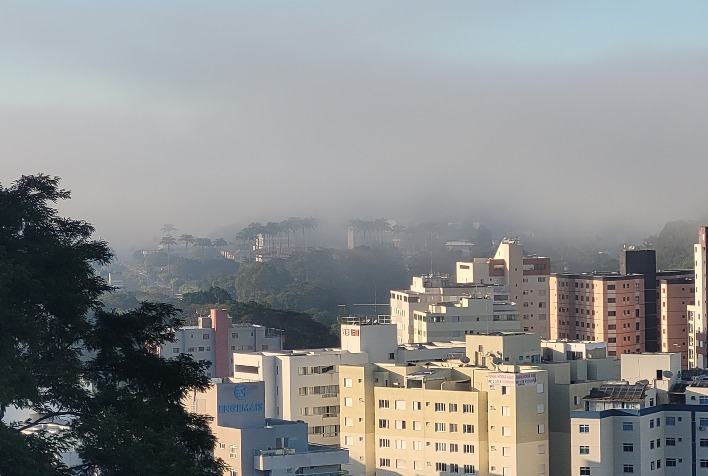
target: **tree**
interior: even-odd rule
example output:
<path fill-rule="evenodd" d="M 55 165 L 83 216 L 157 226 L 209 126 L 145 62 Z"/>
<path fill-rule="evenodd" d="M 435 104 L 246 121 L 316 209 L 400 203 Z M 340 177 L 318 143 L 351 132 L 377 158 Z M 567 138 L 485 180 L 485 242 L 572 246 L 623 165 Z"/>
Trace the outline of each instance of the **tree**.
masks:
<path fill-rule="evenodd" d="M 162 226 L 161 231 L 167 235 L 170 235 L 172 231 L 174 231 L 177 229 L 174 224 L 167 223 Z"/>
<path fill-rule="evenodd" d="M 177 241 L 184 242 L 185 246 L 185 253 L 187 250 L 187 248 L 189 244 L 194 244 L 195 240 L 194 236 L 190 234 L 181 234 Z"/>
<path fill-rule="evenodd" d="M 215 247 L 219 248 L 226 247 L 228 244 L 228 242 L 222 238 L 218 238 L 214 240 L 213 239 L 212 245 Z"/>
<path fill-rule="evenodd" d="M 203 364 L 184 356 L 165 361 L 149 349 L 174 338 L 173 329 L 180 324 L 174 308 L 167 304 L 142 304 L 138 309 L 124 313 L 102 310 L 98 297 L 110 289 L 96 271 L 96 265 L 106 265 L 112 257 L 106 242 L 90 239 L 94 228 L 85 222 L 60 217 L 51 204 L 69 198 L 69 192 L 60 189 L 58 177 L 38 175 L 22 177 L 9 187 L 0 189 L 0 329 L 0 419 L 10 405 L 34 411 L 41 416 L 21 423 L 2 421 L 0 425 L 0 474 L 7 476 L 31 474 L 53 475 L 84 474 L 98 475 L 163 473 L 168 472 L 192 475 L 220 475 L 224 464 L 213 457 L 214 438 L 211 434 L 206 419 L 186 411 L 179 402 L 188 392 L 207 388 L 210 383 Z M 69 422 L 67 432 L 29 436 L 24 433 L 55 417 L 66 417 Z M 56 457 L 61 451 L 74 448 L 83 460 L 83 465 L 69 468 Z"/>
<path fill-rule="evenodd" d="M 177 244 L 175 238 L 170 235 L 167 235 L 162 238 L 160 242 L 160 245 L 165 246 L 167 251 L 167 255 L 168 275 L 170 274 L 170 246 Z"/>

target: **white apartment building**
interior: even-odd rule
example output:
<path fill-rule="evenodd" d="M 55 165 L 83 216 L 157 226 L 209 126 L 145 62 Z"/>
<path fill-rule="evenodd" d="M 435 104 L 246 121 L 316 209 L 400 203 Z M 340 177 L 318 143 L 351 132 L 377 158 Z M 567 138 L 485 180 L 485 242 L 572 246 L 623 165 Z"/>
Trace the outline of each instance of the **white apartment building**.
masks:
<path fill-rule="evenodd" d="M 341 333 L 341 348 L 296 350 L 275 352 L 234 353 L 233 377 L 240 381 L 265 381 L 265 393 L 266 415 L 270 417 L 305 421 L 309 426 L 309 438 L 312 443 L 335 445 L 339 443 L 340 419 L 340 407 L 339 368 L 343 365 L 357 365 L 371 362 L 400 363 L 404 364 L 415 361 L 426 361 L 464 356 L 465 342 L 440 342 L 401 346 L 396 345 L 396 325 L 388 323 L 387 315 L 376 318 L 364 318 L 354 317 L 342 318 Z"/>
<path fill-rule="evenodd" d="M 412 330 L 412 343 L 464 339 L 467 334 L 486 333 L 497 331 L 520 331 L 518 308 L 513 303 L 496 300 L 493 292 L 490 288 L 487 293 L 476 292 L 471 295 L 460 297 L 457 303 L 449 302 L 429 304 L 427 309 L 421 311 L 413 310 Z"/>
<path fill-rule="evenodd" d="M 550 338 L 549 313 L 549 280 L 551 269 L 550 257 L 524 256 L 523 246 L 517 238 L 502 240 L 493 258 L 478 258 L 468 261 L 457 262 L 456 279 L 458 284 L 481 284 L 504 285 L 508 288 L 510 301 L 516 303 L 521 317 L 521 329 L 526 332 L 533 332 L 545 339 Z"/>
<path fill-rule="evenodd" d="M 344 476 L 340 465 L 348 461 L 347 451 L 337 447 L 325 447 L 308 444 L 307 433 L 307 424 L 301 421 L 287 421 L 279 419 L 270 419 L 265 417 L 264 382 L 235 382 L 229 379 L 212 379 L 213 385 L 204 392 L 189 394 L 184 401 L 185 406 L 193 412 L 209 417 L 212 432 L 217 439 L 214 454 L 227 464 L 224 476 L 270 476 L 313 475 Z"/>
<path fill-rule="evenodd" d="M 213 363 L 208 372 L 211 377 L 230 377 L 233 365 L 232 352 L 264 351 L 280 351 L 283 347 L 283 331 L 250 324 L 233 324 L 226 310 L 211 309 L 211 317 L 200 317 L 197 326 L 186 326 L 175 330 L 175 342 L 164 342 L 159 349 L 159 355 L 168 358 L 181 354 L 189 354 L 196 360 L 205 360 Z"/>
<path fill-rule="evenodd" d="M 415 311 L 427 311 L 430 304 L 451 303 L 458 303 L 461 297 L 468 295 L 478 289 L 486 287 L 475 283 L 461 284 L 456 283 L 444 274 L 433 274 L 414 277 L 409 290 L 391 290 L 390 311 L 391 320 L 397 327 L 397 343 L 404 344 L 415 342 L 413 319 Z"/>
<path fill-rule="evenodd" d="M 591 475 L 616 475 L 620 474 L 667 475 L 708 474 L 708 372 L 698 369 L 681 371 L 681 353 L 659 353 L 655 354 L 622 354 L 622 381 L 608 382 L 593 389 L 585 399 L 585 409 L 572 414 L 572 474 Z"/>

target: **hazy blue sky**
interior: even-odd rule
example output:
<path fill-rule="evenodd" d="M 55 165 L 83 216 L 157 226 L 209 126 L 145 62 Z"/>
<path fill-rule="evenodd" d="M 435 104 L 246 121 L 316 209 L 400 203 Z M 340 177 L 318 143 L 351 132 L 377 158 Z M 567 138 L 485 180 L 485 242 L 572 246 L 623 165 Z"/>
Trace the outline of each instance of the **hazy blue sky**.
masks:
<path fill-rule="evenodd" d="M 158 237 L 161 224 L 171 221 L 183 232 L 207 236 L 228 223 L 285 219 L 292 215 L 348 218 L 384 216 L 405 219 L 496 215 L 504 220 L 576 225 L 597 222 L 655 231 L 668 219 L 708 217 L 706 190 L 708 135 L 708 2 L 601 1 L 589 2 L 545 1 L 365 1 L 195 2 L 173 1 L 27 1 L 0 3 L 0 182 L 6 185 L 21 174 L 42 172 L 61 176 L 74 197 L 65 212 L 96 224 L 100 235 L 115 243 L 138 243 Z"/>

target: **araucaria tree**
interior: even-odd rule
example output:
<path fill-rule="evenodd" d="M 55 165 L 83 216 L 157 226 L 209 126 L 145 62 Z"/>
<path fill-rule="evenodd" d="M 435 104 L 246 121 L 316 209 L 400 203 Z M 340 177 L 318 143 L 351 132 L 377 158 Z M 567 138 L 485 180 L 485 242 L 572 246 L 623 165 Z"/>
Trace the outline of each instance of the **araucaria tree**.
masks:
<path fill-rule="evenodd" d="M 59 188 L 59 178 L 42 175 L 24 176 L 8 187 L 0 187 L 0 418 L 11 406 L 32 410 L 37 416 L 17 423 L 4 418 L 0 426 L 0 472 L 3 476 L 26 475 L 112 475 L 145 474 L 220 475 L 224 464 L 213 457 L 214 440 L 205 418 L 186 411 L 180 401 L 189 392 L 208 388 L 205 365 L 182 354 L 166 361 L 151 350 L 174 337 L 173 329 L 180 325 L 174 308 L 165 304 L 143 303 L 137 309 L 124 313 L 103 310 L 98 298 L 109 288 L 97 274 L 94 266 L 108 263 L 112 257 L 106 242 L 90 239 L 94 227 L 84 222 L 60 217 L 52 204 L 70 197 L 68 192 Z M 67 431 L 57 433 L 31 431 L 60 416 L 69 422 Z M 57 455 L 70 449 L 77 452 L 82 462 L 74 466 L 65 465 Z"/>

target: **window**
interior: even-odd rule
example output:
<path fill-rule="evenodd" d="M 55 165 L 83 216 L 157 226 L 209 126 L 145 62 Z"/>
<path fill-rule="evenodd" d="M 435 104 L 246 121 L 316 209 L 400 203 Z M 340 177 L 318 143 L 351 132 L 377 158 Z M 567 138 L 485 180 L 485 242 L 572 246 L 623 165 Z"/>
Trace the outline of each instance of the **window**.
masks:
<path fill-rule="evenodd" d="M 541 414 L 545 412 L 545 405 L 542 403 L 537 405 L 537 414 Z"/>
<path fill-rule="evenodd" d="M 545 444 L 539 444 L 537 448 L 537 453 L 540 454 L 545 454 Z"/>
<path fill-rule="evenodd" d="M 389 400 L 386 400 L 380 399 L 378 403 L 380 409 L 381 408 L 389 408 Z"/>
<path fill-rule="evenodd" d="M 449 432 L 451 432 L 453 433 L 458 431 L 458 424 L 452 423 L 450 423 L 449 426 Z"/>
<path fill-rule="evenodd" d="M 396 449 L 403 450 L 407 449 L 407 444 L 406 440 L 401 440 L 397 439 L 396 442 Z"/>
<path fill-rule="evenodd" d="M 234 459 L 238 459 L 238 446 L 236 445 L 230 445 L 229 450 L 229 458 Z"/>
<path fill-rule="evenodd" d="M 459 465 L 455 463 L 451 463 L 449 468 L 449 472 L 452 473 L 458 473 L 459 471 Z"/>
<path fill-rule="evenodd" d="M 474 445 L 470 444 L 464 444 L 463 447 L 463 453 L 469 454 L 473 454 L 475 451 Z"/>
<path fill-rule="evenodd" d="M 442 452 L 447 450 L 447 446 L 446 443 L 442 442 L 436 442 L 435 445 L 435 451 L 438 452 Z"/>
<path fill-rule="evenodd" d="M 475 473 L 475 467 L 474 465 L 464 464 L 463 467 L 463 472 L 466 474 L 471 474 Z"/>
<path fill-rule="evenodd" d="M 586 455 L 590 453 L 590 449 L 589 446 L 580 446 L 580 448 L 579 453 L 582 454 Z"/>
<path fill-rule="evenodd" d="M 708 427 L 708 418 L 700 418 L 699 421 L 699 426 Z"/>
<path fill-rule="evenodd" d="M 708 405 L 708 396 L 699 396 L 699 404 L 704 405 Z"/>
<path fill-rule="evenodd" d="M 502 427 L 501 430 L 501 435 L 504 436 L 511 436 L 511 427 Z"/>
<path fill-rule="evenodd" d="M 352 407 L 353 405 L 353 399 L 350 397 L 345 397 L 344 400 L 344 406 L 347 407 Z"/>
<path fill-rule="evenodd" d="M 400 430 L 402 429 L 406 429 L 406 421 L 404 420 L 395 420 L 395 428 Z"/>
<path fill-rule="evenodd" d="M 545 432 L 545 424 L 539 424 L 537 428 L 538 432 L 538 434 L 544 434 Z"/>
<path fill-rule="evenodd" d="M 474 433 L 474 425 L 468 424 L 463 424 L 463 433 L 467 433 L 471 434 Z"/>
<path fill-rule="evenodd" d="M 419 401 L 414 401 L 412 402 L 413 410 L 416 411 L 420 411 L 422 408 L 422 403 Z"/>
<path fill-rule="evenodd" d="M 699 446 L 702 447 L 708 447 L 708 439 L 702 438 L 701 438 L 699 442 Z M 669 445 L 668 438 L 667 439 L 666 443 L 667 447 Z M 675 446 L 675 441 L 674 444 Z"/>
<path fill-rule="evenodd" d="M 438 412 L 444 412 L 446 408 L 445 404 L 443 403 L 435 403 L 435 411 Z"/>
<path fill-rule="evenodd" d="M 381 438 L 379 440 L 379 447 L 382 448 L 386 448 L 390 447 L 390 441 L 389 439 Z"/>
<path fill-rule="evenodd" d="M 440 471 L 447 472 L 447 465 L 446 463 L 436 462 L 436 471 Z"/>
<path fill-rule="evenodd" d="M 209 339 L 209 335 L 210 334 L 206 333 L 204 334 L 203 335 L 203 339 L 207 340 Z"/>
<path fill-rule="evenodd" d="M 666 458 L 665 462 L 667 467 L 675 467 L 677 466 L 675 458 Z"/>
<path fill-rule="evenodd" d="M 590 468 L 591 467 L 580 467 L 580 473 L 578 473 L 582 476 L 587 476 L 591 475 Z"/>
<path fill-rule="evenodd" d="M 655 447 L 655 442 L 654 440 L 650 440 L 650 449 L 654 449 Z"/>
<path fill-rule="evenodd" d="M 633 431 L 633 422 L 623 422 L 622 427 L 623 431 Z M 653 420 L 650 422 L 652 423 L 651 427 L 653 427 Z"/>
<path fill-rule="evenodd" d="M 590 431 L 589 425 L 585 424 L 581 424 L 580 426 L 579 424 L 579 433 L 589 433 Z"/>
<path fill-rule="evenodd" d="M 463 404 L 463 413 L 473 413 L 474 411 L 474 406 L 471 404 Z"/>
<path fill-rule="evenodd" d="M 352 427 L 353 425 L 353 418 L 349 417 L 345 417 L 344 420 L 344 426 Z"/>
<path fill-rule="evenodd" d="M 413 421 L 413 429 L 414 431 L 418 431 L 422 430 L 422 422 L 420 421 Z"/>
<path fill-rule="evenodd" d="M 395 400 L 394 403 L 394 408 L 397 410 L 406 410 L 406 404 L 405 400 Z"/>
<path fill-rule="evenodd" d="M 504 416 L 511 416 L 511 411 L 510 406 L 502 406 L 501 409 L 501 415 Z"/>
<path fill-rule="evenodd" d="M 418 451 L 422 451 L 423 448 L 422 441 L 413 441 L 413 450 Z"/>
<path fill-rule="evenodd" d="M 389 428 L 389 420 L 385 419 L 379 419 L 379 428 Z"/>
<path fill-rule="evenodd" d="M 349 388 L 353 387 L 353 379 L 349 378 L 344 378 L 344 386 L 345 388 Z"/>
<path fill-rule="evenodd" d="M 543 383 L 539 383 L 538 385 L 537 383 L 537 393 L 543 393 L 544 391 L 544 385 Z"/>
<path fill-rule="evenodd" d="M 676 417 L 671 416 L 667 416 L 665 419 L 665 422 L 666 426 L 675 426 L 676 424 Z"/>
<path fill-rule="evenodd" d="M 629 464 L 624 464 L 623 467 L 623 473 L 634 473 L 634 469 L 633 465 Z"/>
<path fill-rule="evenodd" d="M 450 452 L 459 452 L 459 449 L 458 444 L 454 443 L 450 443 Z"/>
<path fill-rule="evenodd" d="M 390 459 L 388 458 L 380 458 L 379 462 L 379 466 L 382 467 L 390 467 Z"/>
<path fill-rule="evenodd" d="M 402 459 L 396 459 L 396 468 L 401 469 L 405 469 L 407 468 L 406 463 L 406 461 Z"/>
<path fill-rule="evenodd" d="M 435 432 L 442 432 L 446 431 L 446 424 L 444 423 L 436 422 L 435 425 Z"/>
<path fill-rule="evenodd" d="M 652 418 L 649 422 L 649 426 L 650 428 L 654 428 L 655 424 L 655 422 Z"/>
<path fill-rule="evenodd" d="M 699 462 L 699 467 L 702 468 L 708 468 L 708 459 L 701 459 Z"/>
<path fill-rule="evenodd" d="M 458 411 L 458 407 L 456 403 L 450 403 L 448 406 L 449 412 L 456 412 Z"/>
<path fill-rule="evenodd" d="M 672 437 L 668 438 L 666 438 L 665 445 L 668 446 L 676 446 L 676 439 Z M 708 440 L 704 440 L 702 438 L 701 442 L 704 441 L 708 442 Z M 700 445 L 703 446 L 703 444 Z M 708 444 L 707 445 L 705 446 L 708 446 Z"/>
<path fill-rule="evenodd" d="M 345 436 L 344 439 L 345 442 L 345 446 L 351 446 L 354 444 L 354 440 L 353 436 Z"/>

